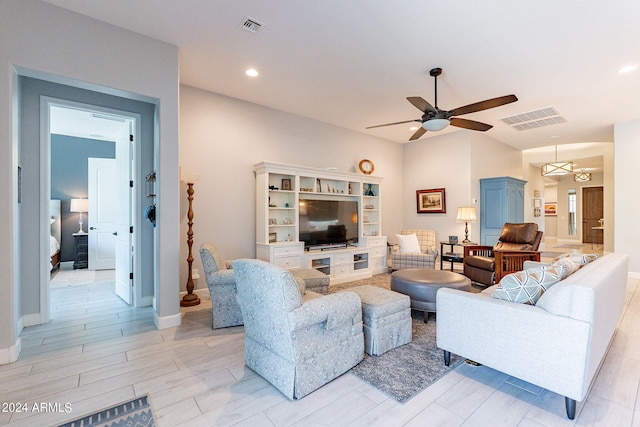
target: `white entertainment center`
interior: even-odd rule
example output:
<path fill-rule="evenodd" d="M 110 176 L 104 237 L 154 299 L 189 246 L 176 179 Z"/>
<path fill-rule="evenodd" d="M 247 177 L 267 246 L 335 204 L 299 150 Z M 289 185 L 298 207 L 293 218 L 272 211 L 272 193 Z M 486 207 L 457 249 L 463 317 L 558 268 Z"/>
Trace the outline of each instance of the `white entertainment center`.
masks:
<path fill-rule="evenodd" d="M 375 274 L 387 272 L 387 238 L 381 235 L 381 208 L 380 185 L 382 178 L 361 174 L 271 162 L 262 162 L 254 165 L 256 177 L 256 253 L 258 258 L 291 270 L 306 268 L 314 268 L 330 277 L 332 284 L 367 278 Z M 309 221 L 312 209 L 325 204 L 334 209 L 328 209 L 337 215 L 335 219 L 327 217 L 327 221 Z M 331 239 L 332 227 L 339 237 Z M 308 237 L 322 235 L 322 239 Z"/>

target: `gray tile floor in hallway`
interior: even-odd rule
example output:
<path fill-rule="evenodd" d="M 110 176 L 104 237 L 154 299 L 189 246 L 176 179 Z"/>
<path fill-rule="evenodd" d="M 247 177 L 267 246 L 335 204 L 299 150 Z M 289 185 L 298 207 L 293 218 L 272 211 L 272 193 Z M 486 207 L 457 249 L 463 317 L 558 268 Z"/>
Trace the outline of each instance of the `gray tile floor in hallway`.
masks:
<path fill-rule="evenodd" d="M 72 412 L 57 411 L 45 413 L 0 411 L 0 425 L 19 426 L 48 426 L 60 423 L 146 393 L 150 395 L 159 426 L 321 426 L 559 426 L 582 425 L 609 426 L 640 426 L 639 386 L 640 382 L 640 293 L 637 280 L 629 280 L 624 316 L 610 350 L 586 400 L 578 406 L 578 418 L 572 422 L 565 417 L 563 397 L 482 366 L 476 367 L 464 364 L 403 405 L 396 402 L 351 374 L 346 374 L 299 401 L 290 401 L 264 380 L 245 367 L 243 361 L 243 328 L 237 327 L 214 331 L 210 327 L 210 300 L 205 299 L 201 305 L 184 310 L 183 323 L 180 327 L 159 331 L 154 328 L 152 309 L 131 309 L 113 294 L 113 281 L 103 274 L 97 274 L 93 283 L 52 288 L 52 320 L 47 324 L 25 328 L 22 334 L 22 352 L 17 363 L 0 366 L 0 403 L 26 403 L 30 409 L 34 403 L 70 403 Z"/>

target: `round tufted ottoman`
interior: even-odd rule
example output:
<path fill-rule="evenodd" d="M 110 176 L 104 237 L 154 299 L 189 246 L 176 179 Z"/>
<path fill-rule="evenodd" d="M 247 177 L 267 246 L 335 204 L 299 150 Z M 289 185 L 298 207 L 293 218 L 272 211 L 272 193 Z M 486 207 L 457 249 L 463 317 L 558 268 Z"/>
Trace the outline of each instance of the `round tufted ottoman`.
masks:
<path fill-rule="evenodd" d="M 391 274 L 390 286 L 392 290 L 409 296 L 411 301 L 411 308 L 417 310 L 425 312 L 425 322 L 427 318 L 426 312 L 436 312 L 436 293 L 439 288 L 444 287 L 466 291 L 469 291 L 471 283 L 467 277 L 457 273 L 446 271 L 430 269 L 415 268 L 409 269 L 397 270 Z"/>

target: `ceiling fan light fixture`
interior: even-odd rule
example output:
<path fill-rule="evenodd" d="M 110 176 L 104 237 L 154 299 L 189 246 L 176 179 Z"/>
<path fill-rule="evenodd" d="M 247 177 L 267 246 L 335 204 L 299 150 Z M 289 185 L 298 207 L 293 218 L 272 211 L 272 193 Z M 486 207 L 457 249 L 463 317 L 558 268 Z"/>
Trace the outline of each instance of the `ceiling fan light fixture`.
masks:
<path fill-rule="evenodd" d="M 445 129 L 450 123 L 448 119 L 439 118 L 435 118 L 426 121 L 422 123 L 422 127 L 427 130 L 432 132 L 436 132 Z"/>

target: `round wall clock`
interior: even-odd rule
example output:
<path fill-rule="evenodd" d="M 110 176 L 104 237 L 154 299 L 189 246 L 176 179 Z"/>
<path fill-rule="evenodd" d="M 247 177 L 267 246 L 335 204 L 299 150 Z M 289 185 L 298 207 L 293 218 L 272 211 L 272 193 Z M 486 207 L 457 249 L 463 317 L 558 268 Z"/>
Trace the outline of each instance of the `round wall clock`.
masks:
<path fill-rule="evenodd" d="M 374 170 L 374 166 L 373 162 L 367 159 L 364 159 L 359 162 L 359 168 L 361 172 L 367 175 L 370 175 Z"/>

